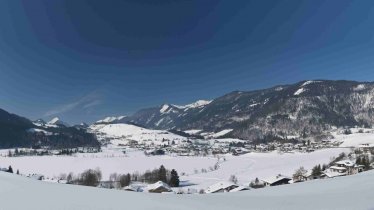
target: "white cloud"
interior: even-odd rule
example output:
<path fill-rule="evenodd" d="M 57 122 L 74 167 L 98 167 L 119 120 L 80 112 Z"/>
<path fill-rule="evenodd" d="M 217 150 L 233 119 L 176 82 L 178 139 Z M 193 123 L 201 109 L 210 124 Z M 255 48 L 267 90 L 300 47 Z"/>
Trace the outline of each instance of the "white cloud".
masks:
<path fill-rule="evenodd" d="M 58 106 L 48 111 L 44 114 L 44 117 L 48 117 L 71 111 L 75 109 L 80 108 L 84 110 L 88 109 L 101 104 L 102 102 L 101 96 L 98 91 L 94 91 L 80 98 L 76 101 Z"/>

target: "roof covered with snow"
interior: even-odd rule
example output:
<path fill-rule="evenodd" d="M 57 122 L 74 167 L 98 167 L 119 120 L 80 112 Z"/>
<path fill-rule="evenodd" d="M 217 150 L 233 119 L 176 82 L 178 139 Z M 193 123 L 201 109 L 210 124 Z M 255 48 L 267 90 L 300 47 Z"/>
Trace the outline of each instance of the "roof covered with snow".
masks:
<path fill-rule="evenodd" d="M 237 187 L 239 186 L 234 183 L 230 182 L 220 181 L 222 182 L 219 182 L 207 188 L 205 192 L 208 193 L 213 193 L 221 190 L 224 189 L 232 187 Z"/>

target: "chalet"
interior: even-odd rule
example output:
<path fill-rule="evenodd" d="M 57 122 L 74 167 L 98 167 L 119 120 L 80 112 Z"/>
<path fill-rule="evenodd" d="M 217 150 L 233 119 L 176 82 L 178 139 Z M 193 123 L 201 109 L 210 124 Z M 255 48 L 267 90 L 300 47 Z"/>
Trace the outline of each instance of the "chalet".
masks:
<path fill-rule="evenodd" d="M 341 160 L 343 161 L 339 161 L 335 163 L 336 166 L 346 168 L 347 174 L 348 175 L 356 174 L 363 171 L 363 167 L 365 166 L 357 165 L 352 161 L 350 160 Z"/>
<path fill-rule="evenodd" d="M 239 186 L 231 182 L 219 182 L 209 187 L 204 191 L 207 193 L 216 193 L 229 192 L 234 189 L 239 187 Z"/>
<path fill-rule="evenodd" d="M 159 181 L 153 184 L 148 185 L 147 188 L 148 192 L 153 193 L 159 193 L 172 192 L 172 190 L 169 185 L 161 181 Z"/>
<path fill-rule="evenodd" d="M 280 174 L 274 177 L 269 177 L 271 178 L 260 180 L 264 182 L 265 186 L 276 186 L 280 185 L 289 184 L 289 181 L 293 180 L 289 177 L 288 177 Z"/>
<path fill-rule="evenodd" d="M 333 166 L 332 166 L 325 171 L 323 173 L 325 177 L 331 178 L 335 177 L 340 176 L 350 175 L 359 173 L 363 171 L 364 166 L 360 165 L 356 165 L 353 161 L 349 160 L 344 160 L 336 162 Z"/>

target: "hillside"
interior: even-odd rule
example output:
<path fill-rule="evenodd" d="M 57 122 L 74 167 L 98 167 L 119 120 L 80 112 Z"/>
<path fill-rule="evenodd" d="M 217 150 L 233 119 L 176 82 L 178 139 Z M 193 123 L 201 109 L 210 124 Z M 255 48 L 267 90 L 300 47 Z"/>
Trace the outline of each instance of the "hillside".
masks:
<path fill-rule="evenodd" d="M 89 131 L 95 134 L 99 140 L 103 143 L 110 141 L 112 143 L 117 145 L 120 144 L 126 144 L 133 140 L 139 143 L 151 144 L 160 145 L 171 143 L 169 140 L 172 141 L 176 144 L 180 143 L 182 141 L 187 139 L 187 138 L 174 134 L 164 130 L 155 130 L 143 128 L 138 126 L 124 123 L 112 124 L 106 122 L 103 124 L 94 124 L 89 127 Z"/>
<path fill-rule="evenodd" d="M 27 119 L 14 114 L 9 113 L 4 110 L 0 109 L 0 148 L 29 147 L 39 148 L 40 147 L 45 146 L 53 148 L 66 148 L 82 146 L 100 146 L 94 135 L 90 134 L 83 130 L 79 130 L 75 128 L 62 125 L 62 121 L 57 118 L 50 122 L 45 124 L 40 120 L 34 123 Z"/>
<path fill-rule="evenodd" d="M 290 85 L 283 85 L 261 90 L 249 91 L 235 91 L 198 106 L 192 107 L 167 104 L 161 106 L 141 110 L 125 120 L 150 128 L 161 129 L 200 130 L 207 132 L 219 132 L 223 130 L 232 129 L 226 136 L 253 140 L 267 140 L 276 137 L 284 139 L 288 136 L 296 136 L 303 138 L 324 134 L 333 127 L 356 126 L 371 127 L 374 122 L 374 83 L 349 81 L 314 80 L 316 81 L 303 81 Z"/>
<path fill-rule="evenodd" d="M 0 188 L 1 206 L 5 209 L 23 209 L 38 210 L 61 209 L 77 210 L 88 209 L 94 210 L 103 209 L 129 209 L 148 210 L 155 209 L 172 210 L 176 209 L 183 210 L 197 209 L 206 210 L 224 210 L 228 209 L 237 210 L 241 210 L 250 208 L 257 209 L 358 209 L 372 209 L 374 206 L 372 189 L 374 188 L 374 172 L 370 171 L 356 175 L 324 180 L 318 180 L 284 186 L 272 187 L 256 190 L 227 194 L 195 195 L 184 196 L 174 195 L 146 194 L 77 186 L 42 182 L 7 173 L 0 173 Z M 16 202 L 21 197 L 23 202 Z"/>

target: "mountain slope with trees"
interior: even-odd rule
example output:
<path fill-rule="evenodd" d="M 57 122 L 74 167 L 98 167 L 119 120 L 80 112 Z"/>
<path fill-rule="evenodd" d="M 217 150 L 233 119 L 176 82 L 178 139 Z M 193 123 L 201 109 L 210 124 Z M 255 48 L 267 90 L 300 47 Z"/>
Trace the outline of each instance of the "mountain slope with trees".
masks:
<path fill-rule="evenodd" d="M 169 104 L 165 104 L 159 107 L 144 109 L 125 119 L 125 121 L 135 123 L 148 128 L 181 130 L 200 129 L 207 132 L 217 132 L 227 129 L 234 129 L 225 136 L 253 140 L 262 140 L 278 138 L 284 139 L 288 136 L 297 136 L 304 137 L 322 135 L 333 127 L 358 126 L 371 127 L 374 122 L 374 83 L 370 82 L 315 80 L 313 81 L 303 81 L 290 85 L 282 85 L 262 90 L 246 91 L 235 91 L 218 98 L 199 107 L 187 108 Z"/>
<path fill-rule="evenodd" d="M 60 126 L 52 127 L 44 127 L 36 125 L 27 119 L 0 109 L 0 148 L 29 147 L 38 148 L 44 146 L 52 148 L 69 148 L 83 146 L 89 146 L 96 147 L 100 146 L 96 138 L 93 134 L 87 133 L 85 130 L 77 129 L 73 127 Z"/>

